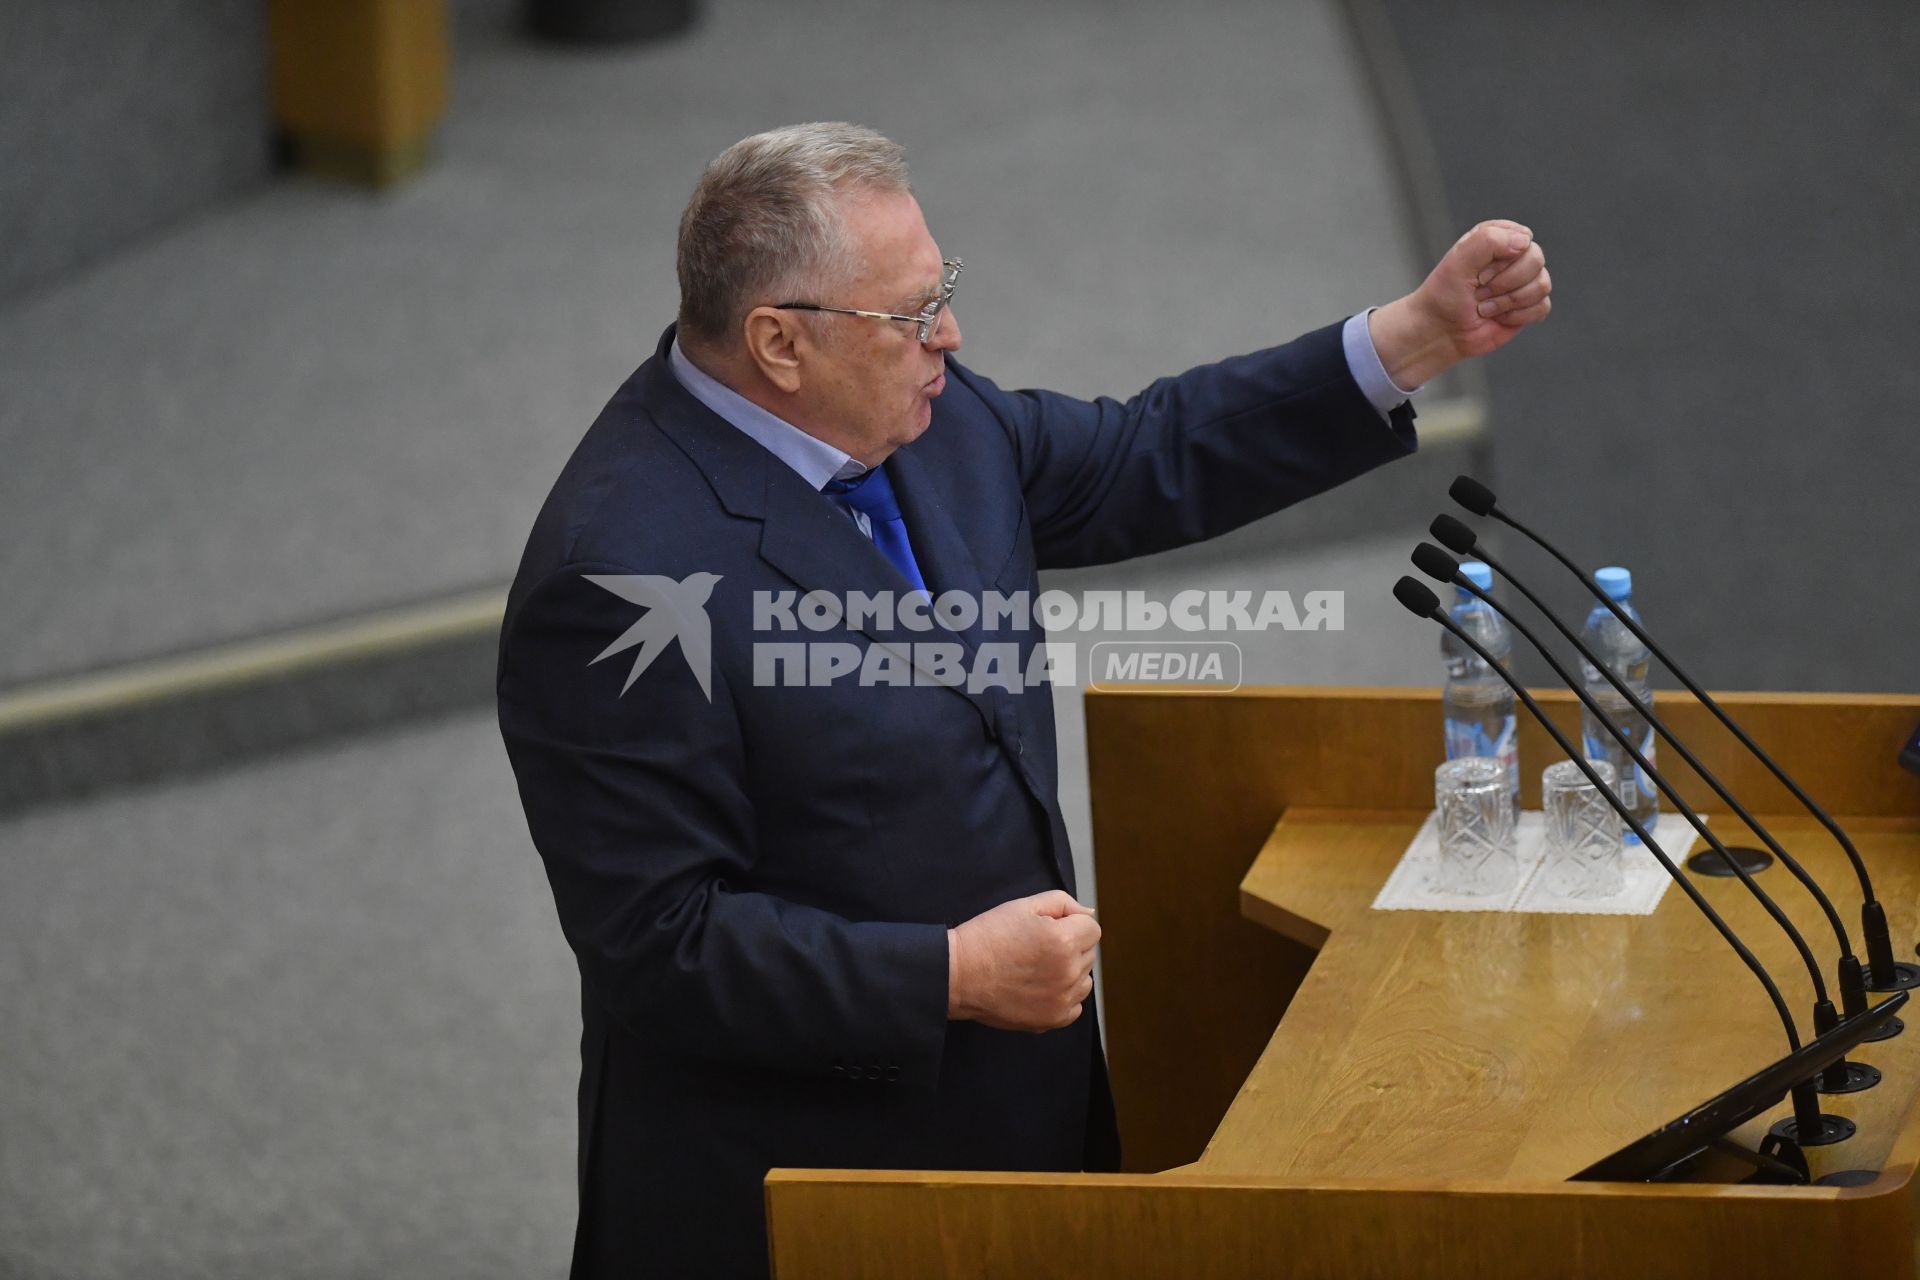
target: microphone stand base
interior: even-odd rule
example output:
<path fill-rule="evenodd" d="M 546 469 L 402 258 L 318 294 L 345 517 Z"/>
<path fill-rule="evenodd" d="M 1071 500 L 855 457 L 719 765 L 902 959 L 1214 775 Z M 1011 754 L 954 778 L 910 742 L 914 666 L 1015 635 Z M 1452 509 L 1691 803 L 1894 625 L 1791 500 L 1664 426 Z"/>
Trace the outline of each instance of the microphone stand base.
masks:
<path fill-rule="evenodd" d="M 1816 1089 L 1823 1094 L 1846 1094 L 1864 1091 L 1873 1087 L 1881 1082 L 1882 1074 L 1878 1069 L 1868 1064 L 1851 1061 L 1845 1061 L 1837 1065 L 1845 1075 L 1841 1083 L 1828 1083 L 1828 1072 L 1823 1072 L 1817 1078 Z"/>
<path fill-rule="evenodd" d="M 1889 984 L 1881 983 L 1877 969 L 1868 973 L 1869 989 L 1876 992 L 1883 992 L 1912 989 L 1920 986 L 1920 964 L 1904 961 L 1895 961 L 1893 967 L 1895 972 L 1893 982 Z"/>
<path fill-rule="evenodd" d="M 1802 1147 L 1831 1145 L 1851 1138 L 1857 1132 L 1854 1122 L 1846 1117 L 1821 1113 L 1818 1133 L 1804 1135 L 1800 1132 L 1801 1126 L 1795 1117 L 1784 1118 L 1770 1127 L 1769 1134 Z"/>
<path fill-rule="evenodd" d="M 1875 1042 L 1887 1040 L 1899 1035 L 1904 1029 L 1904 1021 L 1896 1016 L 1888 1019 L 1887 1023 L 1868 1036 L 1864 1037 L 1864 1042 Z"/>
<path fill-rule="evenodd" d="M 1769 869 L 1776 860 L 1768 851 L 1745 846 L 1727 846 L 1727 852 L 1749 876 L 1754 875 Z M 1692 855 L 1687 862 L 1687 868 L 1695 874 L 1718 877 L 1732 877 L 1736 874 L 1716 850 L 1706 849 Z"/>

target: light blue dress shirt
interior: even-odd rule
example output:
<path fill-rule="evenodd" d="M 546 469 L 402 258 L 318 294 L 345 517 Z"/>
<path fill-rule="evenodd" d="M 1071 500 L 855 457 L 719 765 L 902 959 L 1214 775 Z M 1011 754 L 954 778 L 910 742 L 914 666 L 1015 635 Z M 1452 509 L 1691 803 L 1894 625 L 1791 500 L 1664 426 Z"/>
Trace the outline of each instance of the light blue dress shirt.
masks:
<path fill-rule="evenodd" d="M 685 355 L 676 337 L 670 351 L 669 364 L 680 383 L 702 404 L 761 444 L 819 491 L 831 480 L 852 478 L 865 473 L 868 468 L 839 449 L 793 425 L 748 400 L 695 366 Z"/>
<path fill-rule="evenodd" d="M 762 445 L 819 491 L 833 479 L 847 479 L 863 474 L 868 468 L 842 451 L 765 410 L 699 369 L 685 356 L 676 337 L 669 354 L 670 367 L 685 389 L 709 409 Z M 1419 389 L 1402 390 L 1391 381 L 1370 338 L 1366 311 L 1348 318 L 1342 329 L 1343 350 L 1351 372 L 1360 390 L 1384 418 Z M 865 534 L 872 536 L 864 516 L 850 512 Z"/>

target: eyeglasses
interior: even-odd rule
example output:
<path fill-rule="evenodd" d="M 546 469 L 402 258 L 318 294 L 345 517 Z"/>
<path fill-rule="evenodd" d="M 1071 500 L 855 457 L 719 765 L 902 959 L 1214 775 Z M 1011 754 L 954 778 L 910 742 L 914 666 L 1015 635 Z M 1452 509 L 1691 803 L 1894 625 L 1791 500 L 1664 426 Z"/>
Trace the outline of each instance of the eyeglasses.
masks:
<path fill-rule="evenodd" d="M 915 316 L 798 302 L 777 304 L 775 309 L 792 309 L 853 315 L 901 322 L 916 325 L 916 340 L 924 345 L 929 341 L 942 312 L 949 304 L 963 267 L 963 261 L 959 258 L 943 261 L 943 277 L 938 296 L 930 302 Z"/>

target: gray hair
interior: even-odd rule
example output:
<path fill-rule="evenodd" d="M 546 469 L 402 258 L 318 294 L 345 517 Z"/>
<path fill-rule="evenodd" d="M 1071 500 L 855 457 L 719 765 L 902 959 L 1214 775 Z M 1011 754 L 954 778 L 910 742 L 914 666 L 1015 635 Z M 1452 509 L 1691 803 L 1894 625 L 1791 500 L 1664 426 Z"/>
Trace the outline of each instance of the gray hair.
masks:
<path fill-rule="evenodd" d="M 858 272 L 859 248 L 846 233 L 839 200 L 855 191 L 911 192 L 903 148 L 875 131 L 844 122 L 791 125 L 745 138 L 726 149 L 706 167 L 682 215 L 678 232 L 677 270 L 681 293 L 678 328 L 691 345 L 726 345 L 736 336 L 741 319 L 752 308 L 827 290 Z"/>

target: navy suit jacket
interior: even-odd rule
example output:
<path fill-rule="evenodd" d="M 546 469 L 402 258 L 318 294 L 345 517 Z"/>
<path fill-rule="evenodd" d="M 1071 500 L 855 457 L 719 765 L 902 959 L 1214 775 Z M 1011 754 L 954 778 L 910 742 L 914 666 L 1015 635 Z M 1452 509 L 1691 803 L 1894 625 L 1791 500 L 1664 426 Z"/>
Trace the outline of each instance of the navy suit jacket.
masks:
<path fill-rule="evenodd" d="M 1051 693 L 945 685 L 788 687 L 755 680 L 755 640 L 1016 644 L 1025 664 L 1040 633 L 981 622 L 958 633 L 775 634 L 753 629 L 755 592 L 906 592 L 908 584 L 844 513 L 769 452 L 696 401 L 669 371 L 670 330 L 587 431 L 538 515 L 507 604 L 498 671 L 499 719 L 527 817 L 583 980 L 576 1275 L 764 1275 L 763 1175 L 772 1166 L 1048 1170 L 1117 1168 L 1118 1141 L 1092 1001 L 1073 1026 L 1038 1035 L 947 1021 L 947 929 L 1012 898 L 1076 886 L 1057 790 Z M 1283 346 L 1162 379 L 1126 403 L 1003 390 L 952 360 L 928 430 L 885 462 L 929 591 L 1038 593 L 1038 569 L 1113 562 L 1217 535 L 1413 450 L 1410 409 L 1384 424 L 1349 375 L 1336 324 Z M 718 573 L 709 601 L 711 677 L 704 690 L 682 644 L 660 651 L 624 692 L 635 650 L 592 661 L 647 612 L 584 576 L 655 574 L 676 580 Z"/>

